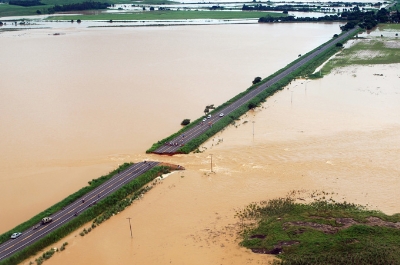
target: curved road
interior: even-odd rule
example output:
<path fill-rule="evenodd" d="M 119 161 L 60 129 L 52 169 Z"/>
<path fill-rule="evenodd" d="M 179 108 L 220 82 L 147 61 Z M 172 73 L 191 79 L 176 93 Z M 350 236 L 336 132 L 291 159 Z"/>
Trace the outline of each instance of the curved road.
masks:
<path fill-rule="evenodd" d="M 159 162 L 148 161 L 134 164 L 127 169 L 114 176 L 109 180 L 71 204 L 67 206 L 62 210 L 50 216 L 53 220 L 52 222 L 42 225 L 38 224 L 28 230 L 24 231 L 13 231 L 16 232 L 22 232 L 22 235 L 15 239 L 11 239 L 0 245 L 0 260 L 10 256 L 16 252 L 35 242 L 43 237 L 76 217 L 75 214 L 79 214 L 84 211 L 89 207 L 106 197 L 117 190 L 121 187 L 159 164 Z M 33 228 L 37 225 L 37 229 Z"/>
<path fill-rule="evenodd" d="M 248 102 L 268 88 L 305 64 L 318 55 L 342 40 L 353 33 L 358 29 L 356 28 L 349 31 L 317 50 L 307 56 L 281 73 L 270 80 L 251 91 L 235 102 L 219 111 L 222 113 L 226 116 L 235 110 Z M 222 117 L 217 114 L 205 122 L 193 127 L 187 131 L 183 134 L 175 138 L 171 141 L 155 150 L 153 153 L 171 155 L 176 154 L 177 150 L 183 145 L 193 139 L 206 132 L 214 123 L 219 121 Z"/>

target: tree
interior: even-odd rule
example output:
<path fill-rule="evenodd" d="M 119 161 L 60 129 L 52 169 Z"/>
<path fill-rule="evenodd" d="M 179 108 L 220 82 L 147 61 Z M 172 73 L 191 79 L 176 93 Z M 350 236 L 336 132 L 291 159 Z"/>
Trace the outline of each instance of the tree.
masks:
<path fill-rule="evenodd" d="M 150 7 L 150 11 L 154 11 L 154 7 Z"/>
<path fill-rule="evenodd" d="M 190 123 L 190 119 L 185 119 L 181 122 L 181 126 L 182 124 L 184 126 L 189 124 Z"/>
<path fill-rule="evenodd" d="M 143 7 L 143 11 L 147 10 L 145 9 L 147 8 Z"/>
<path fill-rule="evenodd" d="M 333 37 L 333 38 L 337 38 L 338 36 L 338 34 L 334 34 Z"/>
<path fill-rule="evenodd" d="M 40 10 L 36 10 L 36 13 L 40 15 L 41 13 L 41 11 Z"/>
<path fill-rule="evenodd" d="M 259 83 L 261 81 L 261 77 L 255 77 L 253 81 L 251 82 L 254 84 Z"/>
<path fill-rule="evenodd" d="M 209 113 L 209 108 L 207 106 L 204 111 L 205 115 L 208 113 Z"/>
<path fill-rule="evenodd" d="M 343 44 L 339 42 L 337 44 L 336 42 L 336 47 L 343 47 Z"/>
<path fill-rule="evenodd" d="M 81 20 L 79 19 L 78 18 L 77 23 L 81 23 Z"/>
<path fill-rule="evenodd" d="M 258 106 L 253 102 L 250 102 L 248 105 L 248 109 L 253 109 Z"/>

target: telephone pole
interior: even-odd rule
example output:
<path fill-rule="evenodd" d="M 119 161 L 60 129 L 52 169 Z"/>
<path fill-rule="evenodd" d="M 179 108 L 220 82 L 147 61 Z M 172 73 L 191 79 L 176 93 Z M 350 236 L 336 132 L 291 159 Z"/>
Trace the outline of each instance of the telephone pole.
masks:
<path fill-rule="evenodd" d="M 211 172 L 213 172 L 212 167 L 212 154 L 210 154 L 211 158 L 211 165 L 210 163 L 211 167 Z"/>
<path fill-rule="evenodd" d="M 132 218 L 128 217 L 130 218 L 125 218 L 128 219 L 130 228 L 131 238 L 133 237 L 132 232 L 132 230 L 130 220 Z"/>

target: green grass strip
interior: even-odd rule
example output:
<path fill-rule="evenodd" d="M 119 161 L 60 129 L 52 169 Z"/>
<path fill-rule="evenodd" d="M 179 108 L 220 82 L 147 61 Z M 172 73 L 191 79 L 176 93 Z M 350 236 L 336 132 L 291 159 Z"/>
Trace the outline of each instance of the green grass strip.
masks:
<path fill-rule="evenodd" d="M 263 12 L 257 12 L 235 11 L 146 11 L 144 12 L 120 13 L 103 13 L 95 15 L 87 15 L 65 16 L 62 15 L 58 16 L 52 16 L 46 19 L 49 20 L 75 20 L 80 19 L 81 21 L 88 20 L 112 20 L 127 21 L 158 20 L 172 20 L 195 19 L 245 19 L 252 18 L 257 19 L 261 16 L 266 14 Z M 280 16 L 283 14 L 274 13 L 270 13 L 271 16 Z"/>
<path fill-rule="evenodd" d="M 57 203 L 40 213 L 25 222 L 6 232 L 0 235 L 0 244 L 1 244 L 10 239 L 11 234 L 15 232 L 19 232 L 24 231 L 39 223 L 40 223 L 41 219 L 45 217 L 53 214 L 59 211 L 64 207 L 70 204 L 96 188 L 111 178 L 116 174 L 128 168 L 133 163 L 125 163 L 116 169 L 112 171 L 108 174 L 100 177 L 89 182 L 89 186 L 84 187 Z"/>
<path fill-rule="evenodd" d="M 78 228 L 86 223 L 91 221 L 108 209 L 131 194 L 138 190 L 161 174 L 164 174 L 170 172 L 170 168 L 165 166 L 157 166 L 146 172 L 122 187 L 93 206 L 87 209 L 74 219 L 47 235 L 43 238 L 25 248 L 4 260 L 0 261 L 0 265 L 15 265 L 35 254 L 50 245 L 58 241 L 67 235 L 73 232 Z M 115 169 L 114 174 L 118 171 Z"/>

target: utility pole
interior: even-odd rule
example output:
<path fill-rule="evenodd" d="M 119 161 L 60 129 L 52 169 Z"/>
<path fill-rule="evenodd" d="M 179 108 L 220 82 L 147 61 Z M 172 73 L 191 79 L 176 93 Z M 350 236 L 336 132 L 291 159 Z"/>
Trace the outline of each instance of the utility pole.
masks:
<path fill-rule="evenodd" d="M 213 172 L 212 167 L 212 154 L 210 154 L 211 158 L 211 172 Z"/>
<path fill-rule="evenodd" d="M 130 220 L 132 218 L 129 217 L 125 219 L 128 219 L 130 228 L 131 238 L 133 237 L 132 234 L 132 230 Z"/>
<path fill-rule="evenodd" d="M 293 93 L 295 91 L 291 91 L 291 104 L 292 106 Z"/>

